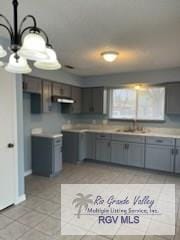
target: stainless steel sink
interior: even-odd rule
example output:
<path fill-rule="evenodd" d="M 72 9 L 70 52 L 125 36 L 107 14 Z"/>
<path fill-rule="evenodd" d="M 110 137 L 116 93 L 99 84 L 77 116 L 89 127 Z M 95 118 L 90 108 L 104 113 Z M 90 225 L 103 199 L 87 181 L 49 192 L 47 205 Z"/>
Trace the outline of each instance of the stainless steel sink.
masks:
<path fill-rule="evenodd" d="M 145 134 L 146 132 L 146 130 L 139 130 L 129 129 L 125 129 L 123 130 L 119 129 L 115 131 L 117 132 L 121 133 L 119 132 L 130 133 L 138 133 Z"/>

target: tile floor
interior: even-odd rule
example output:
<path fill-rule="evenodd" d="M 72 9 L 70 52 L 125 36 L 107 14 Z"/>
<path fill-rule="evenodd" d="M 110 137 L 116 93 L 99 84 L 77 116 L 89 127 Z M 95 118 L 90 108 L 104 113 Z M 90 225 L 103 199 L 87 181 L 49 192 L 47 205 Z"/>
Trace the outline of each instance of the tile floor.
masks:
<path fill-rule="evenodd" d="M 71 239 L 76 240 L 82 239 L 83 240 L 106 240 L 110 239 L 117 240 L 137 240 L 176 240 L 180 239 L 180 177 L 157 172 L 153 172 L 130 168 L 101 164 L 87 162 L 79 165 L 69 164 L 65 164 L 63 172 L 58 176 L 52 179 L 36 176 L 30 176 L 26 178 L 26 188 L 27 200 L 18 206 L 12 207 L 0 212 L 0 240 L 58 240 L 62 239 L 69 240 Z M 88 232 L 86 236 L 60 236 L 60 217 L 60 191 L 62 183 L 90 183 L 88 184 L 101 183 L 117 184 L 130 183 L 134 184 L 137 183 L 143 184 L 148 183 L 152 184 L 159 183 L 176 183 L 176 236 L 118 236 L 114 237 L 110 236 L 88 236 Z M 78 232 L 82 230 L 76 227 Z M 67 219 L 67 226 L 68 228 L 68 217 Z"/>

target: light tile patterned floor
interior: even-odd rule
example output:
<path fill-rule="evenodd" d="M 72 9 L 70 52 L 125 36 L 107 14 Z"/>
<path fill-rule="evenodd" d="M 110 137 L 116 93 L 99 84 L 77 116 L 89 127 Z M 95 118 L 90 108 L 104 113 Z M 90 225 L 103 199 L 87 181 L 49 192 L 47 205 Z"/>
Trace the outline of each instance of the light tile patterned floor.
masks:
<path fill-rule="evenodd" d="M 27 200 L 18 206 L 12 207 L 0 212 L 0 240 L 72 240 L 106 240 L 110 239 L 117 240 L 159 240 L 168 239 L 176 240 L 180 239 L 180 177 L 156 172 L 152 172 L 143 170 L 103 164 L 99 164 L 91 162 L 87 162 L 79 165 L 69 164 L 65 164 L 63 172 L 58 176 L 52 179 L 36 176 L 30 176 L 26 178 L 26 188 Z M 148 183 L 152 184 L 159 183 L 159 184 L 166 183 L 176 183 L 176 236 L 115 236 L 117 237 L 109 236 L 88 236 L 88 231 L 85 236 L 61 236 L 60 233 L 60 188 L 62 183 L 90 183 L 88 184 L 99 183 L 120 184 L 127 183 L 136 184 L 138 183 L 143 184 Z M 63 225 L 68 227 L 72 217 L 67 215 L 67 221 Z M 82 232 L 81 227 L 76 227 L 77 232 Z"/>

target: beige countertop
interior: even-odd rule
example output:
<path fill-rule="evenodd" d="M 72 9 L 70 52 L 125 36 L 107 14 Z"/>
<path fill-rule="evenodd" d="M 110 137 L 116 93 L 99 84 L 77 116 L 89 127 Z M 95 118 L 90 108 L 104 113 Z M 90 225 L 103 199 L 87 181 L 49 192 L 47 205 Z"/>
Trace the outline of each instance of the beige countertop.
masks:
<path fill-rule="evenodd" d="M 104 133 L 111 134 L 128 135 L 138 136 L 151 137 L 158 137 L 173 138 L 180 139 L 180 134 L 168 133 L 156 132 L 152 132 L 146 131 L 144 133 L 140 132 L 130 132 L 120 131 L 113 129 L 79 129 L 74 128 L 70 129 L 65 129 L 62 131 L 66 132 L 83 133 L 89 132 L 96 133 Z"/>

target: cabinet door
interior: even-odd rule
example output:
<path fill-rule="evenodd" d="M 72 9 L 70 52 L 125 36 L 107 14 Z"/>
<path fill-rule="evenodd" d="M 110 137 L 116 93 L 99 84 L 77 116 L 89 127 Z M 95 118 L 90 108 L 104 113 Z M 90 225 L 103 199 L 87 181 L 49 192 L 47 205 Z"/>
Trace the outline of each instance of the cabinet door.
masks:
<path fill-rule="evenodd" d="M 180 99 L 180 84 L 174 84 L 170 85 L 167 85 L 166 90 L 167 102 L 166 106 L 167 104 L 167 108 L 166 110 L 167 114 L 180 114 L 180 103 L 179 105 Z"/>
<path fill-rule="evenodd" d="M 72 111 L 70 112 L 75 113 L 81 113 L 81 100 L 82 102 L 81 97 L 81 88 L 77 87 L 74 87 L 73 85 L 72 90 L 72 99 L 75 100 L 75 103 L 71 105 L 72 107 Z"/>
<path fill-rule="evenodd" d="M 107 106 L 106 102 L 107 102 L 106 90 L 103 89 L 105 88 L 99 87 L 97 88 L 93 88 L 92 91 L 92 98 L 93 104 L 92 108 L 93 107 L 92 111 L 95 113 L 100 113 L 104 114 L 108 111 L 106 110 Z"/>
<path fill-rule="evenodd" d="M 105 140 L 104 141 L 102 140 L 96 140 L 96 160 L 106 162 L 110 162 L 110 155 L 111 153 L 110 142 Z"/>
<path fill-rule="evenodd" d="M 180 148 L 177 148 L 176 151 L 175 164 L 175 173 L 180 173 Z"/>
<path fill-rule="evenodd" d="M 86 155 L 86 151 L 87 153 L 86 148 L 87 144 L 86 139 L 86 133 L 79 133 L 79 145 L 78 143 L 79 149 L 79 161 L 82 161 L 87 158 Z"/>
<path fill-rule="evenodd" d="M 62 146 L 60 145 L 58 145 L 54 147 L 54 172 L 55 174 L 59 173 L 62 169 Z"/>
<path fill-rule="evenodd" d="M 89 159 L 93 159 L 93 160 L 95 159 L 95 155 L 96 135 L 95 133 L 87 133 L 86 136 L 87 143 L 87 147 L 86 151 L 87 149 L 86 158 Z"/>
<path fill-rule="evenodd" d="M 55 96 L 60 96 L 61 92 L 61 84 L 59 83 L 53 83 L 52 86 L 52 95 Z"/>
<path fill-rule="evenodd" d="M 88 113 L 93 112 L 93 108 L 92 104 L 93 106 L 92 99 L 92 88 L 83 88 L 82 91 L 82 109 L 83 113 Z"/>
<path fill-rule="evenodd" d="M 129 143 L 127 144 L 128 156 L 128 164 L 129 166 L 142 167 L 143 169 L 144 165 L 144 159 L 145 149 L 144 144 L 133 143 Z"/>
<path fill-rule="evenodd" d="M 158 145 L 159 146 L 153 145 L 146 145 L 145 162 L 145 168 L 158 170 L 170 172 L 174 172 L 173 171 L 174 155 L 171 147 L 166 146 L 162 146 Z"/>
<path fill-rule="evenodd" d="M 125 149 L 125 144 L 123 142 L 113 141 L 111 143 L 111 162 L 114 163 L 125 165 L 128 165 L 127 160 L 127 151 Z"/>
<path fill-rule="evenodd" d="M 41 79 L 32 77 L 30 76 L 24 76 L 23 79 L 23 88 L 24 92 L 30 93 L 41 94 L 42 92 L 42 83 Z"/>
<path fill-rule="evenodd" d="M 52 87 L 51 82 L 47 81 L 43 81 L 43 97 L 42 95 L 43 101 L 43 112 L 46 113 L 51 112 L 52 110 L 52 99 L 51 101 L 52 93 Z"/>
<path fill-rule="evenodd" d="M 73 162 L 75 163 L 79 161 L 79 135 L 78 133 L 64 132 L 63 133 L 63 152 L 63 162 Z"/>
<path fill-rule="evenodd" d="M 69 85 L 61 84 L 61 95 L 59 96 L 66 97 L 70 98 L 71 96 L 71 86 Z"/>

